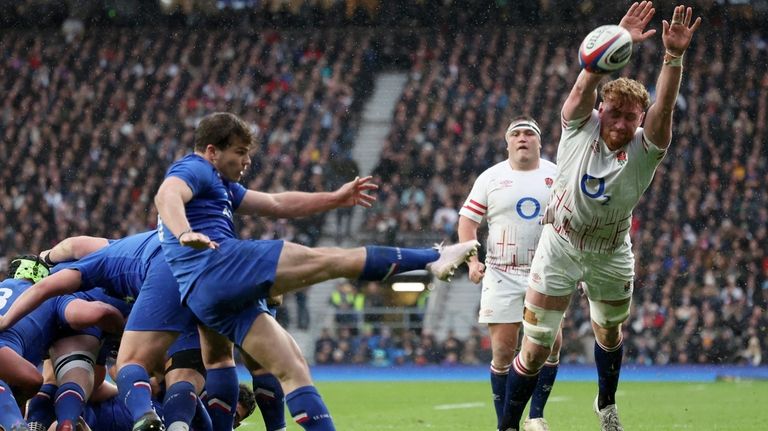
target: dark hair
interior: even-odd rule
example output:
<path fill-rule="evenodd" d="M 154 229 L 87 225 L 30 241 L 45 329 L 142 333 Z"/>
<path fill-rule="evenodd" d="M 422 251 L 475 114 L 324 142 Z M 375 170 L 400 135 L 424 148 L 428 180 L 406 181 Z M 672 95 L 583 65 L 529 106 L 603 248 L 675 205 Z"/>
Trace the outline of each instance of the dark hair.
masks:
<path fill-rule="evenodd" d="M 238 402 L 244 406 L 247 410 L 247 414 L 242 419 L 244 419 L 251 415 L 255 410 L 256 406 L 256 402 L 255 395 L 253 391 L 250 387 L 246 385 L 241 383 L 239 386 L 239 393 Z"/>
<path fill-rule="evenodd" d="M 253 136 L 248 125 L 244 121 L 234 114 L 221 112 L 217 112 L 206 116 L 200 122 L 195 131 L 194 146 L 195 151 L 203 152 L 208 145 L 212 145 L 221 151 L 232 145 L 235 138 L 238 138 L 246 142 L 250 145 L 253 140 Z"/>

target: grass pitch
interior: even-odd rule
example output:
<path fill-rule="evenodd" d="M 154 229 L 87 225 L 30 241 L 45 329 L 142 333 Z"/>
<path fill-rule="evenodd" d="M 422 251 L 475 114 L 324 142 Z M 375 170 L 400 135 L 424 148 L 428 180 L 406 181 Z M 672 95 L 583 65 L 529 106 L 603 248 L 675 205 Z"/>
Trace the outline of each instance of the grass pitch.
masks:
<path fill-rule="evenodd" d="M 332 414 L 338 431 L 379 431 L 468 430 L 495 431 L 495 416 L 490 396 L 490 384 L 482 382 L 430 382 L 320 382 L 318 387 Z M 627 431 L 659 430 L 768 430 L 768 381 L 744 381 L 739 382 L 691 383 L 621 382 L 617 396 L 620 416 Z M 598 421 L 590 409 L 596 393 L 596 383 L 557 382 L 550 398 L 545 414 L 553 431 L 599 431 Z M 255 431 L 264 429 L 258 410 L 238 430 Z M 289 431 L 299 431 L 303 429 L 292 421 L 286 410 L 286 417 Z"/>

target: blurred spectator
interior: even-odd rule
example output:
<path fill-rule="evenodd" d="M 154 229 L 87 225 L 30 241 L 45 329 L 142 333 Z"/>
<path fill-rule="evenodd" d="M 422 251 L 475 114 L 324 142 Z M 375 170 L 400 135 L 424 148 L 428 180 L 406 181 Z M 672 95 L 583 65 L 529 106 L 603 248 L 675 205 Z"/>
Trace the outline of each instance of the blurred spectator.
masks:
<path fill-rule="evenodd" d="M 362 294 L 358 293 L 354 285 L 346 279 L 337 283 L 334 290 L 331 294 L 329 301 L 335 312 L 335 322 L 338 327 L 353 328 L 356 333 L 358 326 L 364 298 Z"/>

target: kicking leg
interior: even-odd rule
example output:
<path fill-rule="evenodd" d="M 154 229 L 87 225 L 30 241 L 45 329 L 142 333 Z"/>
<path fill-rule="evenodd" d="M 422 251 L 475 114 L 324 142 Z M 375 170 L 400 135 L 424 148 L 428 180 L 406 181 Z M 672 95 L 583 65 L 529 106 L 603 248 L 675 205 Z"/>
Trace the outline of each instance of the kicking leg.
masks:
<path fill-rule="evenodd" d="M 429 269 L 438 279 L 449 280 L 456 268 L 477 252 L 479 244 L 475 240 L 443 247 L 419 249 L 373 246 L 350 249 L 334 248 L 311 248 L 288 242 L 284 243 L 277 266 L 274 285 L 270 291 L 270 296 L 275 296 L 330 279 L 345 278 L 368 280 L 383 280 L 394 274 L 419 269 Z"/>

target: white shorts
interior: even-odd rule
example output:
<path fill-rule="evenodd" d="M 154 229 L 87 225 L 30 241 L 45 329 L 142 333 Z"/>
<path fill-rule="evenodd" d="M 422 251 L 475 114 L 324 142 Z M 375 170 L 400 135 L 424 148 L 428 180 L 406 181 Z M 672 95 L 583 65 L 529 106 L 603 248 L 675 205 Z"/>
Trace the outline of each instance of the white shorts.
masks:
<path fill-rule="evenodd" d="M 509 273 L 491 268 L 486 268 L 485 275 L 482 281 L 482 289 L 478 323 L 514 323 L 522 321 L 525 294 L 528 283 L 528 275 L 523 273 Z"/>
<path fill-rule="evenodd" d="M 634 273 L 634 256 L 631 249 L 631 244 L 625 244 L 612 254 L 603 254 L 579 251 L 573 247 L 570 243 L 555 232 L 551 224 L 545 225 L 532 262 L 529 284 L 531 288 L 541 293 L 552 296 L 563 296 L 571 294 L 579 281 L 585 282 L 584 291 L 590 300 L 622 300 L 632 297 Z"/>

